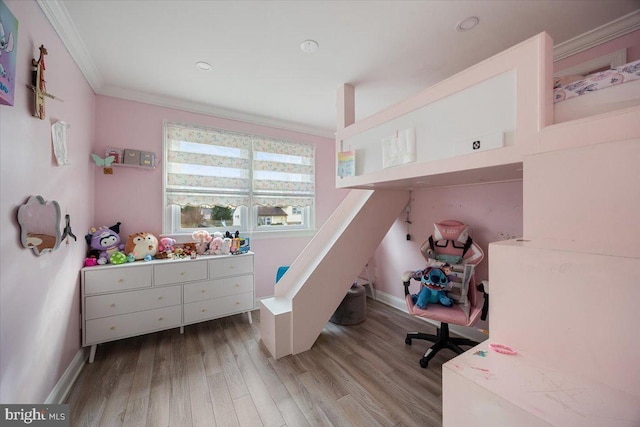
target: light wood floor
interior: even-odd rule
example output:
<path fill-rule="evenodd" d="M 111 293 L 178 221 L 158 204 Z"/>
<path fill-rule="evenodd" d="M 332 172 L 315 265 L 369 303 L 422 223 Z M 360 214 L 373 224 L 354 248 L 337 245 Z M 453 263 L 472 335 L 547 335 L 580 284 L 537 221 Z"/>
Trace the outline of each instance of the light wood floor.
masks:
<path fill-rule="evenodd" d="M 441 351 L 425 370 L 419 367 L 418 360 L 430 344 L 425 341 L 414 341 L 411 347 L 404 343 L 406 331 L 435 332 L 435 327 L 380 303 L 367 298 L 367 319 L 359 325 L 343 326 L 328 323 L 312 349 L 301 354 L 274 360 L 259 341 L 259 311 L 253 311 L 253 324 L 249 326 L 246 315 L 238 315 L 186 327 L 183 335 L 176 329 L 100 345 L 94 363 L 86 365 L 69 395 L 72 426 L 112 425 L 161 427 L 218 426 L 442 426 L 441 365 L 454 355 L 448 350 Z"/>

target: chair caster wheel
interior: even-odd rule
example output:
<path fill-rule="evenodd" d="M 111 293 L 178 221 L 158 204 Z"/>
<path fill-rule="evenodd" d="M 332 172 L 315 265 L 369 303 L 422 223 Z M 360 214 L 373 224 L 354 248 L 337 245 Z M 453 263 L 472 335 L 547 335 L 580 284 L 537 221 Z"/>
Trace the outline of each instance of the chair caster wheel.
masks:
<path fill-rule="evenodd" d="M 420 366 L 423 368 L 427 368 L 428 364 L 428 360 L 424 359 L 426 358 L 421 358 L 419 362 Z"/>
<path fill-rule="evenodd" d="M 407 337 L 405 340 L 405 344 L 410 345 L 412 344 L 412 339 Z"/>

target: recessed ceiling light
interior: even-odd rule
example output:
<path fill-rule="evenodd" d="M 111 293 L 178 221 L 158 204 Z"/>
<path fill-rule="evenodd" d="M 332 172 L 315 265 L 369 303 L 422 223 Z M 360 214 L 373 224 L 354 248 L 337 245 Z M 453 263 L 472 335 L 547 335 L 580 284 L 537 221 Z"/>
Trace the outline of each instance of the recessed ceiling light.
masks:
<path fill-rule="evenodd" d="M 462 21 L 461 21 L 457 23 L 456 27 L 455 27 L 457 31 L 462 32 L 469 31 L 476 27 L 479 22 L 479 18 L 474 16 L 463 19 Z"/>
<path fill-rule="evenodd" d="M 312 40 L 306 40 L 302 42 L 300 47 L 303 52 L 309 54 L 316 52 L 319 47 L 319 45 L 316 41 Z"/>
<path fill-rule="evenodd" d="M 197 61 L 199 62 L 196 62 L 196 66 L 199 70 L 206 71 L 210 71 L 212 70 L 212 66 L 209 63 L 201 61 Z"/>

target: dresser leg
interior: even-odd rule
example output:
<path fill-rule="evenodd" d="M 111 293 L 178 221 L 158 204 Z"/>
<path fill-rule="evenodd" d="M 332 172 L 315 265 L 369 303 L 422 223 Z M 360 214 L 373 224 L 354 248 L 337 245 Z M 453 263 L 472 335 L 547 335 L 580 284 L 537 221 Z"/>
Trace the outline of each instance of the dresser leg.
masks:
<path fill-rule="evenodd" d="M 252 315 L 250 311 L 247 312 L 248 320 L 249 324 L 252 324 Z"/>
<path fill-rule="evenodd" d="M 90 349 L 89 362 L 89 363 L 93 363 L 94 361 L 97 348 L 97 343 L 96 345 L 92 345 Z"/>
<path fill-rule="evenodd" d="M 180 326 L 180 334 L 183 334 L 184 332 L 184 326 Z"/>

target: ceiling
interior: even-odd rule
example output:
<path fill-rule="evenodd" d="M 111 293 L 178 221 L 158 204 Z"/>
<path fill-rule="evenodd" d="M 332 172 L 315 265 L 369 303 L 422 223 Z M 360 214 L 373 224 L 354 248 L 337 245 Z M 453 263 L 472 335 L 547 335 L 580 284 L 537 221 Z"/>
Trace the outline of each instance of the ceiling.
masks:
<path fill-rule="evenodd" d="M 96 93 L 331 137 L 336 129 L 335 89 L 346 82 L 356 87 L 356 120 L 368 116 L 542 31 L 550 33 L 556 46 L 588 31 L 640 9 L 640 0 L 610 0 L 391 1 L 193 1 L 37 0 Z M 479 24 L 471 31 L 457 32 L 456 23 L 470 16 L 479 17 Z M 303 53 L 299 45 L 308 38 L 317 41 L 319 48 L 314 54 Z M 207 72 L 196 69 L 196 61 L 208 62 L 213 69 Z"/>

